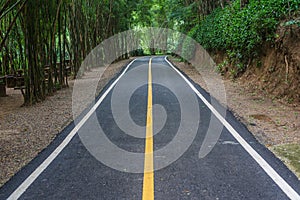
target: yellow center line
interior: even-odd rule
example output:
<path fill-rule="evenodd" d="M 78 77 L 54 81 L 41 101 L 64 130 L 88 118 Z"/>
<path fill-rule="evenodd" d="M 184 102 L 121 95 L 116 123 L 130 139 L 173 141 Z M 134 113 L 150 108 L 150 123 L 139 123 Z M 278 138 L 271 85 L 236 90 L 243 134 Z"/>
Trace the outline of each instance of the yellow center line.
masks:
<path fill-rule="evenodd" d="M 149 62 L 148 77 L 148 95 L 147 112 L 146 133 L 145 150 L 144 169 L 143 190 L 142 199 L 145 200 L 154 200 L 154 182 L 153 161 L 153 134 L 152 103 L 152 76 L 151 65 L 152 59 L 151 57 Z"/>

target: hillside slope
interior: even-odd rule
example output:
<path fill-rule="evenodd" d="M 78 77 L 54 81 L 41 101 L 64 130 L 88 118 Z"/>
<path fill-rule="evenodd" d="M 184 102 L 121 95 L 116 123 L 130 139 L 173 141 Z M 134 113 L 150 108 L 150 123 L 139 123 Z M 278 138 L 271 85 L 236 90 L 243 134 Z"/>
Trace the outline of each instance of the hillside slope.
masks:
<path fill-rule="evenodd" d="M 249 88 L 258 89 L 264 92 L 274 98 L 284 99 L 287 103 L 300 103 L 300 30 L 300 26 L 295 24 L 287 26 L 288 22 L 282 22 L 275 33 L 277 38 L 274 44 L 265 43 L 262 49 L 262 53 L 260 59 L 252 62 L 241 77 L 241 78 L 245 83 L 249 84 Z"/>

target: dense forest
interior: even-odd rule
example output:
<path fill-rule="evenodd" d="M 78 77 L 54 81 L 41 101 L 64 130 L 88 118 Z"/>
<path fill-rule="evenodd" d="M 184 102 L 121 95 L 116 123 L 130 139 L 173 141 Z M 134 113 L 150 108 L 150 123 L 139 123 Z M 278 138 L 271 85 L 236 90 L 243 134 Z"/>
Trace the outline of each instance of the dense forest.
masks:
<path fill-rule="evenodd" d="M 285 20 L 286 26 L 293 25 L 300 26 L 299 15 L 300 0 L 192 0 L 104 0 L 100 1 L 94 0 L 0 0 L 0 76 L 8 76 L 12 75 L 24 77 L 23 83 L 15 83 L 24 93 L 25 104 L 29 105 L 44 100 L 47 95 L 51 95 L 58 89 L 68 86 L 68 76 L 75 76 L 83 60 L 91 50 L 107 38 L 121 32 L 140 27 L 158 27 L 169 28 L 187 34 L 196 40 L 211 53 L 226 54 L 226 61 L 235 65 L 231 72 L 235 76 L 244 70 L 261 54 L 262 46 L 265 41 L 272 43 L 279 37 L 275 32 L 281 20 Z M 188 42 L 178 41 L 178 48 L 186 54 L 191 53 Z M 120 59 L 133 55 L 139 55 L 141 51 L 129 52 Z M 219 65 L 219 70 L 222 74 L 225 70 L 223 65 Z M 149 52 L 155 53 L 155 49 Z M 144 52 L 148 52 L 146 48 Z"/>

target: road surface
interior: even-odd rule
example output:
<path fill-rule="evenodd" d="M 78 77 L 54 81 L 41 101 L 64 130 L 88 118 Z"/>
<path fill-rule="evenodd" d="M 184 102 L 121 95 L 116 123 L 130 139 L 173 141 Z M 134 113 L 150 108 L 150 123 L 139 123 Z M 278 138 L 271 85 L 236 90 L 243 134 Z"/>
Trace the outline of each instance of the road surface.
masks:
<path fill-rule="evenodd" d="M 210 96 L 200 87 L 191 81 L 170 64 L 165 57 L 143 57 L 135 60 L 125 67 L 123 71 L 110 82 L 97 98 L 99 105 L 94 106 L 94 110 L 86 111 L 76 123 L 71 123 L 55 140 L 49 147 L 40 154 L 0 189 L 0 199 L 146 199 L 269 199 L 300 199 L 300 182 L 291 171 L 265 147 L 257 142 L 250 132 L 227 109 L 224 116 L 220 113 L 223 108 L 219 105 L 215 107 L 210 104 Z M 199 150 L 204 144 L 208 134 L 216 134 L 212 140 L 209 153 L 205 156 L 199 156 Z"/>

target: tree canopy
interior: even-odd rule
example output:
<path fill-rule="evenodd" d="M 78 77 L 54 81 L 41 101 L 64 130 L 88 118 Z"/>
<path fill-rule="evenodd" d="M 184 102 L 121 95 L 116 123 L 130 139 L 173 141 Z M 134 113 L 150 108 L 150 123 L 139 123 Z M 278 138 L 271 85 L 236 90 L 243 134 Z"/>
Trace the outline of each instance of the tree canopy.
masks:
<path fill-rule="evenodd" d="M 16 74 L 21 69 L 25 78 L 25 104 L 31 104 L 40 101 L 60 88 L 68 85 L 66 76 L 68 72 L 66 67 L 71 63 L 73 75 L 75 77 L 82 61 L 90 51 L 105 39 L 122 31 L 144 27 L 157 27 L 170 28 L 189 35 L 210 51 L 223 51 L 228 53 L 233 59 L 242 60 L 241 69 L 245 67 L 244 62 L 259 54 L 259 46 L 263 40 L 272 40 L 276 37 L 274 31 L 280 19 L 284 16 L 290 16 L 294 13 L 299 11 L 300 0 L 162 0 L 67 0 L 0 0 L 0 7 L 0 75 Z M 183 50 L 188 50 L 188 45 L 181 40 Z M 150 53 L 155 53 L 155 50 L 150 50 Z M 130 53 L 137 55 L 138 51 Z M 128 53 L 121 58 L 127 58 Z"/>

